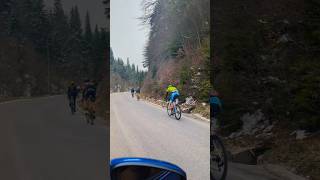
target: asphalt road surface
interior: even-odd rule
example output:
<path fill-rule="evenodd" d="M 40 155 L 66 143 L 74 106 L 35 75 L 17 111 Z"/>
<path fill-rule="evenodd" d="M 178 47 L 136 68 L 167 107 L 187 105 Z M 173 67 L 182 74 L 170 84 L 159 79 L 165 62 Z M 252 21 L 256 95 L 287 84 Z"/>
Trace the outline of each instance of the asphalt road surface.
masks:
<path fill-rule="evenodd" d="M 168 117 L 166 110 L 155 105 L 142 101 L 138 101 L 128 93 L 116 93 L 111 95 L 111 109 L 110 134 L 111 158 L 120 157 L 146 157 L 164 160 L 176 164 L 186 171 L 189 180 L 209 180 L 210 177 L 209 172 L 209 159 L 210 155 L 209 148 L 209 123 L 204 121 L 194 119 L 183 114 L 181 120 L 178 121 L 173 118 Z M 304 178 L 297 176 L 282 168 L 273 166 L 267 167 L 233 163 L 229 162 L 227 180 L 304 180 Z"/>
<path fill-rule="evenodd" d="M 87 125 L 82 113 L 78 112 L 74 115 L 71 115 L 64 96 L 49 97 L 26 100 L 19 100 L 10 102 L 0 103 L 0 118 L 1 122 L 0 129 L 0 141 L 1 145 L 0 152 L 0 179 L 13 180 L 103 180 L 107 179 L 107 173 L 109 158 L 108 136 L 107 129 L 102 121 L 98 121 L 96 125 L 92 126 Z"/>
<path fill-rule="evenodd" d="M 116 93 L 111 95 L 111 109 L 110 132 L 111 158 L 120 157 L 145 157 L 158 159 L 171 162 L 179 166 L 186 171 L 189 180 L 210 180 L 210 175 L 209 171 L 210 163 L 210 141 L 209 122 L 192 119 L 183 115 L 179 121 L 169 117 L 165 110 L 151 104 L 133 99 L 129 93 Z"/>
<path fill-rule="evenodd" d="M 229 168 L 227 178 L 227 180 L 306 180 L 305 178 L 301 177 L 290 172 L 286 169 L 282 167 L 273 165 L 263 165 L 265 166 L 259 165 L 247 165 L 243 164 L 231 163 L 229 161 Z"/>

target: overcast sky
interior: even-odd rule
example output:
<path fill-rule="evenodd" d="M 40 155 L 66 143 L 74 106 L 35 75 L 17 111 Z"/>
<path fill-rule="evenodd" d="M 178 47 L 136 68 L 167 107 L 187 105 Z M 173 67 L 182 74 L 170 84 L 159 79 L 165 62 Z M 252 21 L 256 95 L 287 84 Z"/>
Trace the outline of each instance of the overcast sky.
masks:
<path fill-rule="evenodd" d="M 140 24 L 142 23 L 138 18 L 142 16 L 143 12 L 141 8 L 141 0 L 111 0 L 111 20 L 110 24 L 111 28 L 110 34 L 111 38 L 111 47 L 116 58 L 122 58 L 126 64 L 126 59 L 129 58 L 131 63 L 137 64 L 141 70 L 143 68 L 142 63 L 144 59 L 143 55 L 143 51 L 146 44 L 149 29 L 145 26 Z"/>

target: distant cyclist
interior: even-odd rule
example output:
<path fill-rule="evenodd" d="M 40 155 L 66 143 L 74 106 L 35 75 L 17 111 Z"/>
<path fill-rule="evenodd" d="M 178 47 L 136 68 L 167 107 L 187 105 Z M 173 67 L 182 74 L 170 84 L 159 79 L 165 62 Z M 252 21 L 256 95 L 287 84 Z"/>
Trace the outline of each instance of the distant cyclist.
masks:
<path fill-rule="evenodd" d="M 135 91 L 133 87 L 132 86 L 131 91 L 132 99 L 134 97 L 134 93 Z"/>
<path fill-rule="evenodd" d="M 165 99 L 168 100 L 169 100 L 169 101 L 169 107 L 172 112 L 173 107 L 173 104 L 172 104 L 180 95 L 178 89 L 172 85 L 169 85 L 166 90 L 166 95 Z M 169 99 L 168 98 L 169 95 Z"/>
<path fill-rule="evenodd" d="M 72 81 L 69 86 L 67 92 L 68 99 L 69 101 L 69 105 L 71 109 L 72 113 L 76 112 L 76 101 L 78 94 L 79 91 L 77 86 L 76 86 L 75 82 Z"/>
<path fill-rule="evenodd" d="M 84 103 L 85 109 L 89 115 L 90 115 L 92 119 L 91 123 L 93 126 L 93 119 L 95 119 L 95 108 L 96 94 L 97 84 L 93 81 L 89 81 L 88 79 L 85 83 L 84 87 L 83 92 Z M 89 121 L 88 122 L 89 124 Z"/>
<path fill-rule="evenodd" d="M 141 99 L 140 98 L 140 87 L 139 87 L 134 91 L 136 92 L 137 100 Z"/>

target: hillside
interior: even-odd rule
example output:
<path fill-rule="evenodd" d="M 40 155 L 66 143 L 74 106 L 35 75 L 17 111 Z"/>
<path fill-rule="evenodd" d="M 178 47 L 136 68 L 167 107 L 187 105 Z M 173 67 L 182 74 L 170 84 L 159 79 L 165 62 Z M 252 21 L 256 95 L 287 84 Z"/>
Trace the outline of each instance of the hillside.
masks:
<path fill-rule="evenodd" d="M 319 33 L 320 21 L 320 5 L 318 1 L 308 0 L 291 1 L 287 0 L 279 1 L 245 1 L 228 0 L 228 1 L 216 1 L 213 7 L 214 19 L 212 27 L 215 38 L 213 45 L 214 52 L 213 56 L 214 62 L 214 88 L 218 90 L 224 103 L 224 110 L 220 117 L 224 135 L 230 138 L 233 145 L 239 148 L 260 148 L 259 156 L 267 162 L 285 165 L 294 169 L 299 173 L 309 176 L 313 179 L 319 179 L 319 147 L 312 144 L 320 144 L 316 134 L 320 129 L 320 116 L 319 112 L 320 102 L 319 86 L 320 80 L 320 63 L 319 59 L 320 39 Z"/>
<path fill-rule="evenodd" d="M 81 21 L 79 10 L 77 6 L 72 7 L 69 11 L 65 11 L 63 5 L 60 0 L 55 0 L 54 6 L 48 10 L 43 1 L 15 0 L 5 0 L 0 6 L 0 44 L 1 48 L 0 61 L 0 67 L 2 76 L 0 78 L 0 98 L 27 96 L 35 96 L 47 94 L 56 94 L 65 93 L 66 86 L 72 81 L 79 83 L 86 79 L 93 79 L 100 81 L 105 78 L 108 72 L 108 51 L 109 33 L 106 28 L 99 28 L 91 22 L 90 14 L 86 14 L 84 22 Z M 104 7 L 101 1 L 101 9 Z"/>
<path fill-rule="evenodd" d="M 0 97 L 8 97 L 31 96 L 36 96 L 46 93 L 48 88 L 46 79 L 42 78 L 46 76 L 46 72 L 42 70 L 47 68 L 45 62 L 41 61 L 42 56 L 38 54 L 32 47 L 25 44 L 22 46 L 18 41 L 13 38 L 1 38 L 0 45 L 0 83 L 1 81 L 0 89 Z M 42 87 L 37 85 L 42 84 Z"/>
<path fill-rule="evenodd" d="M 180 92 L 182 101 L 186 97 L 192 96 L 197 100 L 201 102 L 207 102 L 210 89 L 210 46 L 209 21 L 210 17 L 209 8 L 209 0 L 195 1 L 197 0 L 183 0 L 171 1 L 158 0 L 154 1 L 144 1 L 145 16 L 141 18 L 144 23 L 151 27 L 149 38 L 145 51 L 145 57 L 144 66 L 148 68 L 148 72 L 142 90 L 146 95 L 158 98 L 164 97 L 166 87 L 170 84 L 176 85 Z"/>

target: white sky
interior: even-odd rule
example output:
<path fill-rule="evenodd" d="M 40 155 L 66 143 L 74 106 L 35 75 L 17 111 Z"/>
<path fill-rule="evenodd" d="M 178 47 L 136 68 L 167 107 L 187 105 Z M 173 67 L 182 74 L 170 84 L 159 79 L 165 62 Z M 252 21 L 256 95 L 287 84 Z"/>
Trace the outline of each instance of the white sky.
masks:
<path fill-rule="evenodd" d="M 130 62 L 135 64 L 139 66 L 139 70 L 143 68 L 142 61 L 144 60 L 143 51 L 147 41 L 149 29 L 145 25 L 141 25 L 141 20 L 137 19 L 142 16 L 143 12 L 141 6 L 141 0 L 111 0 L 111 18 L 110 25 L 111 47 L 113 51 L 115 58 L 122 58 L 126 64 L 126 59 L 129 58 Z"/>

